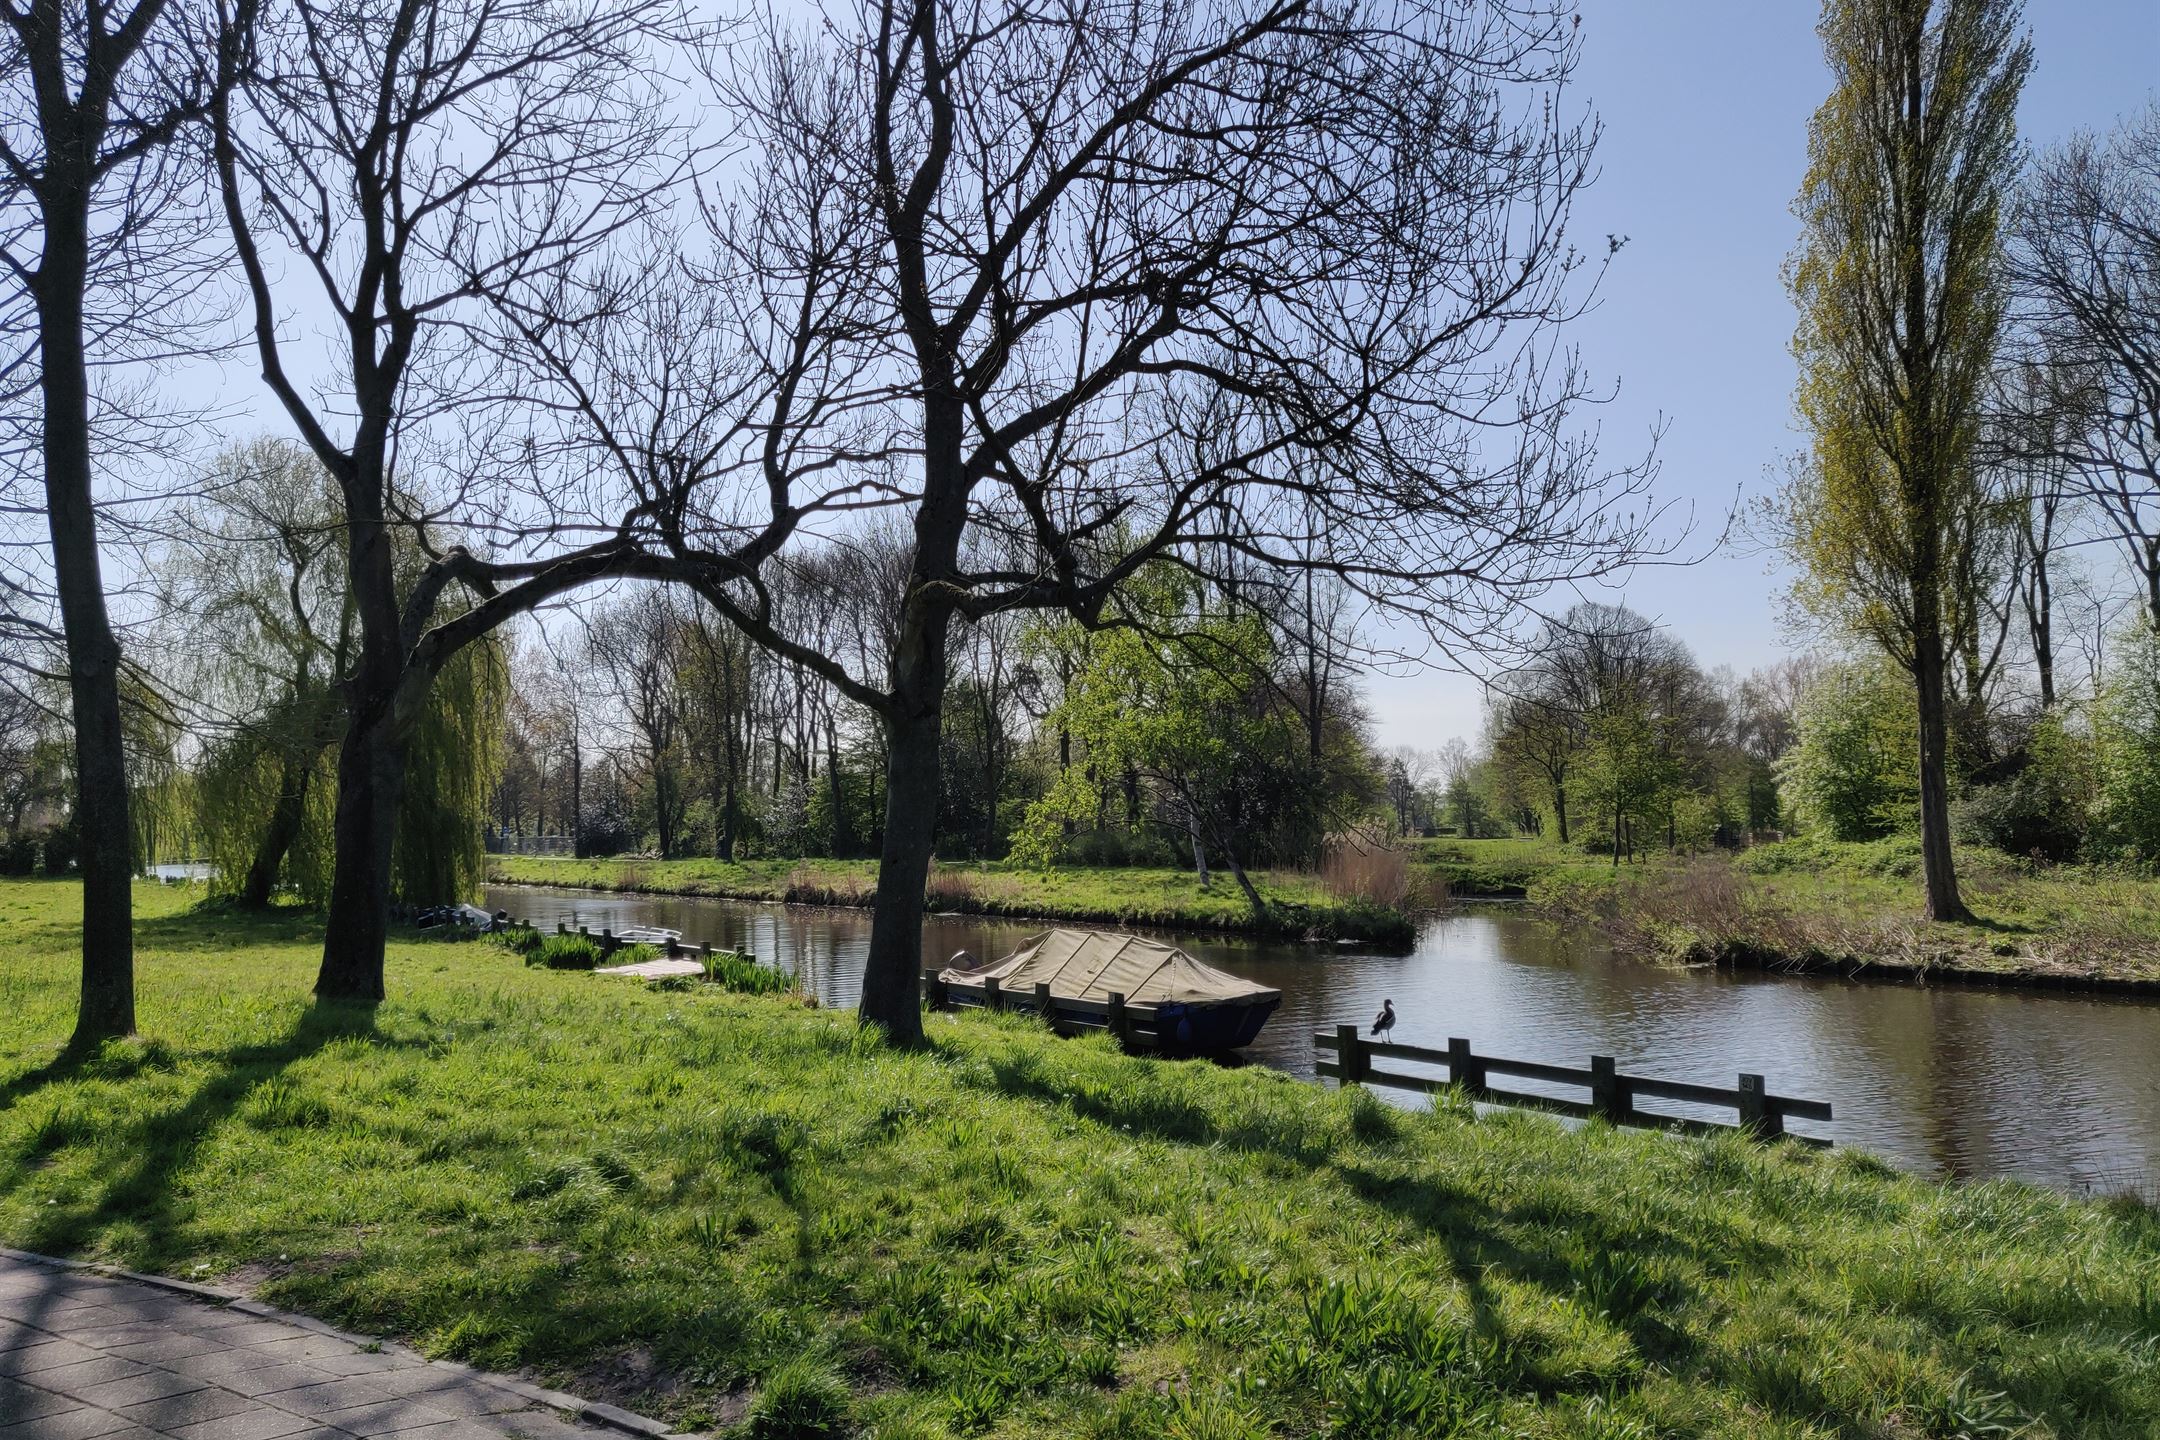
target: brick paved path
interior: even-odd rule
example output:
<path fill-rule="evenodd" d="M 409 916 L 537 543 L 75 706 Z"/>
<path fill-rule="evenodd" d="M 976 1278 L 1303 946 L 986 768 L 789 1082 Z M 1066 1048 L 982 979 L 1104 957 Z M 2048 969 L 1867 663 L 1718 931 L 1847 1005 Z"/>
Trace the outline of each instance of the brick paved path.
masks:
<path fill-rule="evenodd" d="M 241 1299 L 224 1304 L 214 1291 L 182 1291 L 0 1251 L 0 1440 L 140 1440 L 153 1435 L 213 1440 L 347 1440 L 351 1437 L 411 1436 L 418 1440 L 564 1440 L 581 1437 L 667 1434 L 659 1423 L 455 1365 L 432 1362 L 399 1347 L 375 1343 Z"/>

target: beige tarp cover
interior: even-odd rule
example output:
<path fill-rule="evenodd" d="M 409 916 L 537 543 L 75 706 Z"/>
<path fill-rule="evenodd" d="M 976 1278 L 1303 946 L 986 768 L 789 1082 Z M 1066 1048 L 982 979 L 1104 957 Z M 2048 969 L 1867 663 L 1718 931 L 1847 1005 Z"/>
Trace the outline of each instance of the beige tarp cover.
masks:
<path fill-rule="evenodd" d="M 1007 993 L 1027 993 L 1038 983 L 1046 983 L 1054 996 L 1102 1001 L 1116 991 L 1132 1004 L 1188 1003 L 1203 1004 L 1279 997 L 1279 991 L 1221 972 L 1168 945 L 1133 935 L 1108 932 L 1053 929 L 1029 938 L 1013 956 L 975 969 L 948 968 L 939 975 L 943 981 L 979 984 L 986 978 L 996 978 Z"/>

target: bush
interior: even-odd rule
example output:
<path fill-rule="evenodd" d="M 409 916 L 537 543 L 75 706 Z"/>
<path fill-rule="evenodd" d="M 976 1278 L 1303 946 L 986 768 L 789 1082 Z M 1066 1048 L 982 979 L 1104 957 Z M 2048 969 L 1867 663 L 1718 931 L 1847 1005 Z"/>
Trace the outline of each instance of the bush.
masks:
<path fill-rule="evenodd" d="M 26 833 L 11 837 L 0 845 L 0 875 L 27 876 L 35 873 L 39 865 L 41 846 L 37 836 Z"/>
<path fill-rule="evenodd" d="M 2115 669 L 2096 709 L 2094 732 L 2099 795 L 2093 819 L 2093 849 L 2101 856 L 2160 865 L 2160 634 L 2145 625 L 2134 625 L 2119 644 Z"/>
<path fill-rule="evenodd" d="M 552 969 L 573 970 L 592 970 L 601 963 L 602 955 L 600 944 L 587 936 L 575 934 L 557 934 L 548 936 L 526 954 L 526 963 Z"/>
<path fill-rule="evenodd" d="M 1842 841 L 1874 840 L 1917 824 L 1918 723 L 1913 688 L 1908 678 L 1884 661 L 1832 669 L 1811 686 L 1799 706 L 1797 743 L 1779 765 L 1779 776 L 1796 817 Z"/>
<path fill-rule="evenodd" d="M 2087 831 L 2091 774 L 2089 741 L 2069 731 L 2056 713 L 2039 718 L 2019 751 L 2019 767 L 2007 781 L 1979 788 L 1953 809 L 1953 829 L 1965 843 L 1984 845 L 2015 855 L 2060 862 L 2075 858 Z"/>
<path fill-rule="evenodd" d="M 49 876 L 65 876 L 75 869 L 78 853 L 78 836 L 72 819 L 69 824 L 48 831 L 43 838 L 42 861 L 44 872 Z"/>

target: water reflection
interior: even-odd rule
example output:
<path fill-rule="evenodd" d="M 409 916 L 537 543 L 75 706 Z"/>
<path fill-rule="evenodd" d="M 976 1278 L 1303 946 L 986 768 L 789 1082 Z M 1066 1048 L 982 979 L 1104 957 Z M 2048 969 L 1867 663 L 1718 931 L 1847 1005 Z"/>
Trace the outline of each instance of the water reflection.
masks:
<path fill-rule="evenodd" d="M 1484 1052 L 1574 1065 L 1610 1053 L 1627 1072 L 1726 1085 L 1742 1070 L 1764 1073 L 1773 1092 L 1834 1101 L 1838 1119 L 1825 1125 L 1793 1125 L 1919 1169 L 1967 1177 L 2012 1174 L 2074 1189 L 2152 1188 L 2160 1172 L 2160 1003 L 2111 997 L 1769 977 L 1653 967 L 1620 959 L 1519 915 L 1481 911 L 1432 921 L 1407 957 L 1181 934 L 1176 941 L 1210 964 L 1283 990 L 1285 1002 L 1249 1055 L 1302 1077 L 1312 1075 L 1312 1032 L 1368 1019 L 1391 997 L 1400 1017 L 1393 1039 L 1438 1047 L 1459 1034 Z M 597 929 L 649 923 L 679 929 L 692 941 L 749 950 L 794 972 L 823 1005 L 855 1004 L 869 934 L 868 912 L 502 887 L 489 890 L 487 903 L 551 927 L 558 918 Z M 924 933 L 927 957 L 1004 955 L 1041 924 L 966 917 L 930 917 Z"/>

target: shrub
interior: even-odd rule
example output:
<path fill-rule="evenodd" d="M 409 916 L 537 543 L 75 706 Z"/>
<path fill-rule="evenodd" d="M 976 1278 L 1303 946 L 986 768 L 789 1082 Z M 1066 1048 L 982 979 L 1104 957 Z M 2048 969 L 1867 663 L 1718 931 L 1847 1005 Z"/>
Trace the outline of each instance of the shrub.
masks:
<path fill-rule="evenodd" d="M 2059 863 L 2076 857 L 2088 826 L 2091 783 L 2090 742 L 2069 731 L 2056 713 L 2041 716 L 2022 746 L 2022 766 L 2004 782 L 1979 788 L 1953 809 L 1953 826 L 1959 839 L 2021 856 L 2034 856 Z"/>
<path fill-rule="evenodd" d="M 601 945 L 585 935 L 571 934 L 555 934 L 547 937 L 526 955 L 527 963 L 552 969 L 575 970 L 592 970 L 602 962 Z"/>
<path fill-rule="evenodd" d="M 2094 730 L 2099 793 L 2094 816 L 2094 849 L 2104 856 L 2160 865 L 2160 632 L 2136 624 L 2120 642 L 2115 668 L 2096 709 Z"/>
<path fill-rule="evenodd" d="M 27 876 L 35 873 L 39 865 L 41 845 L 37 836 L 26 833 L 11 837 L 0 845 L 0 875 Z"/>
<path fill-rule="evenodd" d="M 1809 688 L 1799 707 L 1797 744 L 1779 764 L 1779 775 L 1796 817 L 1842 841 L 1872 840 L 1915 825 L 1917 814 L 1917 712 L 1911 683 L 1886 661 L 1831 669 Z"/>

